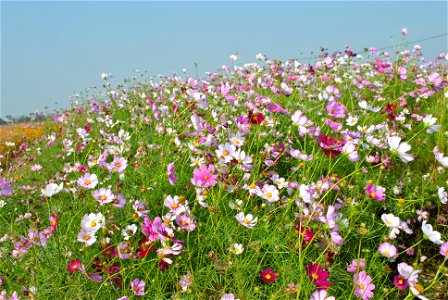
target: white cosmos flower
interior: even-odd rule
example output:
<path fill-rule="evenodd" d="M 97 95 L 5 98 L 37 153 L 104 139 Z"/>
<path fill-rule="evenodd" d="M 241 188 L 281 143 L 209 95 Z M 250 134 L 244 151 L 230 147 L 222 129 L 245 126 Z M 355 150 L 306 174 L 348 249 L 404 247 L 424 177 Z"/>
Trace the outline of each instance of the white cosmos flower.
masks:
<path fill-rule="evenodd" d="M 444 242 L 441 241 L 441 233 L 437 231 L 433 230 L 432 225 L 426 223 L 426 221 L 425 219 L 422 223 L 422 230 L 425 236 L 427 236 L 429 240 L 438 245 L 440 245 Z"/>
<path fill-rule="evenodd" d="M 123 239 L 125 240 L 129 240 L 129 238 L 133 236 L 136 232 L 137 230 L 137 226 L 134 224 L 129 224 L 131 225 L 127 225 L 122 231 Z"/>
<path fill-rule="evenodd" d="M 438 194 L 439 200 L 440 200 L 442 204 L 446 204 L 448 200 L 448 196 L 447 192 L 446 192 L 444 187 L 439 187 L 438 190 Z"/>
<path fill-rule="evenodd" d="M 254 218 L 252 214 L 243 215 L 245 214 L 243 212 L 239 212 L 235 217 L 241 225 L 248 228 L 252 228 L 257 224 L 258 220 L 258 218 L 256 217 Z"/>
<path fill-rule="evenodd" d="M 105 225 L 105 218 L 100 212 L 96 214 L 95 213 L 85 214 L 82 219 L 81 222 L 81 229 L 86 232 L 90 232 L 93 236 L 101 227 L 102 229 Z"/>
<path fill-rule="evenodd" d="M 398 154 L 399 158 L 404 162 L 407 163 L 413 160 L 414 158 L 412 154 L 407 153 L 405 153 L 411 149 L 411 146 L 406 142 L 404 142 L 400 143 L 401 139 L 401 137 L 396 136 L 392 136 L 387 138 L 387 141 L 389 145 L 390 150 L 394 153 Z"/>
<path fill-rule="evenodd" d="M 428 134 L 431 134 L 440 130 L 441 126 L 442 125 L 434 125 L 437 120 L 438 119 L 434 118 L 430 113 L 429 115 L 425 116 L 422 120 L 426 128 L 427 128 L 426 131 Z"/>
<path fill-rule="evenodd" d="M 244 249 L 243 245 L 238 243 L 235 243 L 233 244 L 227 249 L 231 252 L 237 255 L 242 254 L 244 250 Z"/>
<path fill-rule="evenodd" d="M 269 185 L 265 184 L 262 190 L 262 198 L 266 199 L 269 202 L 275 202 L 279 200 L 279 193 L 277 189 L 274 185 Z"/>
<path fill-rule="evenodd" d="M 46 186 L 46 188 L 41 190 L 42 195 L 47 197 L 51 197 L 56 194 L 60 192 L 63 188 L 63 184 L 62 182 L 58 185 L 54 183 L 51 183 Z"/>

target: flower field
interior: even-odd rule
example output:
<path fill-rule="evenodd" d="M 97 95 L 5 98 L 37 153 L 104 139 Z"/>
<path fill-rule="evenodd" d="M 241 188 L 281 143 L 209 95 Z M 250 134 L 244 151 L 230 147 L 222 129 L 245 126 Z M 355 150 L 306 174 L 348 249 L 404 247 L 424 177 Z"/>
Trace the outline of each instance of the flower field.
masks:
<path fill-rule="evenodd" d="M 347 49 L 336 53 L 323 53 L 317 63 L 310 65 L 293 60 L 283 62 L 258 54 L 256 63 L 237 65 L 237 55 L 230 56 L 230 64 L 199 78 L 184 74 L 147 79 L 141 73 L 113 88 L 109 74 L 103 73 L 104 90 L 86 96 L 43 128 L 36 124 L 32 135 L 43 136 L 33 143 L 13 142 L 19 146 L 0 177 L 0 299 L 313 299 L 448 299 L 448 142 L 448 71 L 447 58 L 442 55 L 433 61 L 424 60 L 419 46 L 392 54 L 371 50 L 363 57 Z"/>

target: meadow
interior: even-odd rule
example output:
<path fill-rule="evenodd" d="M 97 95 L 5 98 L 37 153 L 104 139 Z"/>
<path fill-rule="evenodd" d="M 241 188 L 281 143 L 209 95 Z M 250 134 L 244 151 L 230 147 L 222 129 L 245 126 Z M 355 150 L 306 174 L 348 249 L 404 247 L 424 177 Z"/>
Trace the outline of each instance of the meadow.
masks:
<path fill-rule="evenodd" d="M 237 55 L 231 55 L 229 63 L 201 78 L 185 73 L 149 78 L 139 72 L 116 87 L 111 84 L 111 74 L 103 73 L 104 88 L 73 99 L 72 107 L 57 116 L 49 123 L 32 124 L 24 139 L 2 136 L 2 153 L 4 160 L 0 178 L 0 299 L 308 299 L 312 300 L 353 299 L 448 299 L 448 175 L 448 88 L 448 56 L 441 55 L 433 61 L 424 59 L 421 47 L 417 46 L 391 54 L 370 49 L 362 56 L 347 49 L 334 53 L 321 53 L 320 59 L 312 65 L 293 60 L 283 62 L 258 54 L 255 63 L 239 65 Z"/>

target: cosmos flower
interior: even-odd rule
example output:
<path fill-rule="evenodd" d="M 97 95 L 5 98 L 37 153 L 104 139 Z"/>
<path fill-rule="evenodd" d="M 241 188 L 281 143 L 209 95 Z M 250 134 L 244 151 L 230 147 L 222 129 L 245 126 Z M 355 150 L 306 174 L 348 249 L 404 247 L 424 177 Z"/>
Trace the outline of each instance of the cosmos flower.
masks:
<path fill-rule="evenodd" d="M 446 204 L 448 200 L 448 196 L 447 192 L 446 192 L 444 187 L 438 187 L 438 197 L 440 201 L 442 204 Z"/>
<path fill-rule="evenodd" d="M 258 221 L 258 217 L 256 217 L 254 218 L 252 214 L 243 215 L 245 214 L 243 212 L 239 212 L 235 217 L 241 225 L 248 228 L 252 228 L 256 225 Z"/>
<path fill-rule="evenodd" d="M 173 186 L 174 186 L 178 179 L 176 177 L 174 170 L 175 163 L 170 163 L 169 165 L 168 163 L 167 170 L 169 183 Z"/>
<path fill-rule="evenodd" d="M 341 104 L 336 101 L 330 101 L 326 106 L 326 111 L 328 116 L 335 118 L 345 118 L 346 113 L 346 109 L 345 106 Z"/>
<path fill-rule="evenodd" d="M 12 190 L 10 188 L 10 183 L 2 178 L 0 178 L 0 196 L 7 196 L 12 195 Z"/>
<path fill-rule="evenodd" d="M 412 154 L 407 153 L 405 153 L 411 149 L 411 146 L 406 142 L 404 142 L 400 143 L 401 139 L 401 137 L 396 136 L 392 136 L 387 138 L 387 141 L 389 145 L 389 149 L 391 150 L 392 154 L 398 155 L 401 160 L 406 163 L 407 163 L 413 160 L 414 158 Z"/>
<path fill-rule="evenodd" d="M 269 269 L 262 269 L 261 274 L 260 272 L 260 277 L 262 281 L 267 283 L 271 283 L 275 282 L 278 276 L 278 274 L 277 272 L 272 270 L 273 269 L 267 268 Z"/>
<path fill-rule="evenodd" d="M 236 298 L 235 297 L 233 293 L 226 293 L 228 294 L 224 294 L 220 299 L 221 300 L 240 300 Z"/>
<path fill-rule="evenodd" d="M 370 198 L 379 201 L 381 201 L 386 199 L 386 197 L 385 193 L 386 189 L 383 187 L 371 184 L 368 184 L 365 190 L 366 195 Z"/>
<path fill-rule="evenodd" d="M 398 254 L 397 249 L 394 245 L 393 245 L 389 243 L 385 242 L 381 244 L 380 245 L 378 248 L 379 253 L 383 256 L 387 258 L 393 259 L 397 257 Z"/>
<path fill-rule="evenodd" d="M 408 280 L 401 275 L 395 275 L 393 281 L 395 286 L 399 289 L 404 289 L 408 287 L 409 285 Z"/>
<path fill-rule="evenodd" d="M 361 260 L 355 259 L 347 267 L 347 271 L 352 273 L 356 273 L 362 270 L 366 267 L 366 264 L 365 259 L 359 259 Z"/>
<path fill-rule="evenodd" d="M 327 290 L 322 289 L 320 290 L 314 291 L 310 298 L 310 300 L 335 300 L 335 297 L 333 296 L 327 296 Z"/>
<path fill-rule="evenodd" d="M 100 204 L 101 205 L 112 202 L 113 201 L 115 197 L 111 190 L 109 189 L 102 188 L 98 190 L 92 192 L 92 195 Z"/>
<path fill-rule="evenodd" d="M 305 270 L 311 281 L 315 284 L 318 289 L 327 289 L 331 287 L 331 283 L 328 281 L 329 277 L 329 273 L 326 269 L 322 268 L 319 264 L 310 262 L 305 268 Z"/>
<path fill-rule="evenodd" d="M 79 270 L 81 265 L 81 261 L 79 260 L 72 260 L 68 266 L 67 269 L 70 273 L 74 273 L 75 271 Z"/>
<path fill-rule="evenodd" d="M 145 286 L 145 282 L 142 280 L 138 278 L 136 278 L 131 282 L 131 286 L 132 290 L 136 296 L 144 296 L 145 294 L 144 290 Z"/>
<path fill-rule="evenodd" d="M 85 173 L 84 175 L 77 180 L 78 185 L 84 188 L 86 188 L 90 189 L 95 188 L 98 183 L 98 179 L 96 175 L 95 174 Z"/>
<path fill-rule="evenodd" d="M 189 286 L 191 286 L 193 283 L 193 278 L 191 274 L 189 273 L 187 273 L 187 274 L 181 277 L 179 281 L 179 285 L 184 292 L 188 290 Z"/>
<path fill-rule="evenodd" d="M 244 248 L 242 244 L 236 243 L 235 243 L 231 245 L 228 249 L 230 252 L 235 254 L 236 255 L 242 254 L 244 252 Z"/>
<path fill-rule="evenodd" d="M 52 183 L 49 184 L 45 187 L 46 188 L 41 190 L 41 194 L 46 197 L 51 197 L 63 190 L 63 185 L 62 181 L 59 185 Z"/>
<path fill-rule="evenodd" d="M 446 156 L 445 158 L 444 153 L 440 153 L 438 148 L 436 145 L 433 150 L 434 155 L 436 159 L 443 167 L 448 168 L 448 156 Z"/>
<path fill-rule="evenodd" d="M 201 164 L 199 169 L 195 169 L 193 172 L 193 178 L 191 179 L 191 183 L 196 186 L 201 187 L 210 187 L 216 185 L 217 181 L 216 180 L 218 176 L 218 175 L 211 174 L 215 171 L 215 169 L 213 165 L 209 165 L 208 168 L 205 164 Z"/>
<path fill-rule="evenodd" d="M 355 284 L 355 289 L 354 294 L 357 298 L 361 298 L 365 300 L 372 298 L 374 295 L 373 290 L 375 289 L 375 285 L 371 283 L 372 278 L 368 275 L 367 275 L 365 271 L 362 271 L 358 274 L 354 274 L 354 276 L 353 280 Z"/>
<path fill-rule="evenodd" d="M 422 230 L 425 236 L 432 242 L 436 244 L 440 245 L 444 242 L 441 239 L 441 233 L 437 231 L 433 230 L 432 225 L 426 223 L 426 221 L 425 219 L 422 223 Z"/>
<path fill-rule="evenodd" d="M 448 258 L 448 242 L 445 242 L 440 245 L 440 249 L 439 253 L 446 258 Z"/>
<path fill-rule="evenodd" d="M 105 225 L 105 218 L 100 211 L 99 213 L 95 214 L 96 213 L 85 214 L 82 219 L 81 222 L 81 229 L 94 235 L 99 229 L 104 227 Z"/>
<path fill-rule="evenodd" d="M 277 189 L 274 185 L 266 185 L 268 184 L 264 185 L 261 191 L 261 197 L 271 203 L 279 200 L 279 192 Z"/>

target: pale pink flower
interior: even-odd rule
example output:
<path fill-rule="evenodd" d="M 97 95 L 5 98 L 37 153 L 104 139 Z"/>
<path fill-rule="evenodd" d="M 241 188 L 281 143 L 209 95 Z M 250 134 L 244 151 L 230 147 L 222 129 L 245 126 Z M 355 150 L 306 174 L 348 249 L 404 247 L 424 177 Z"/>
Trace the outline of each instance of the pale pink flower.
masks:
<path fill-rule="evenodd" d="M 77 180 L 78 185 L 84 188 L 86 188 L 90 189 L 95 188 L 98 183 L 98 179 L 96 175 L 95 174 L 85 173 L 84 175 Z"/>

